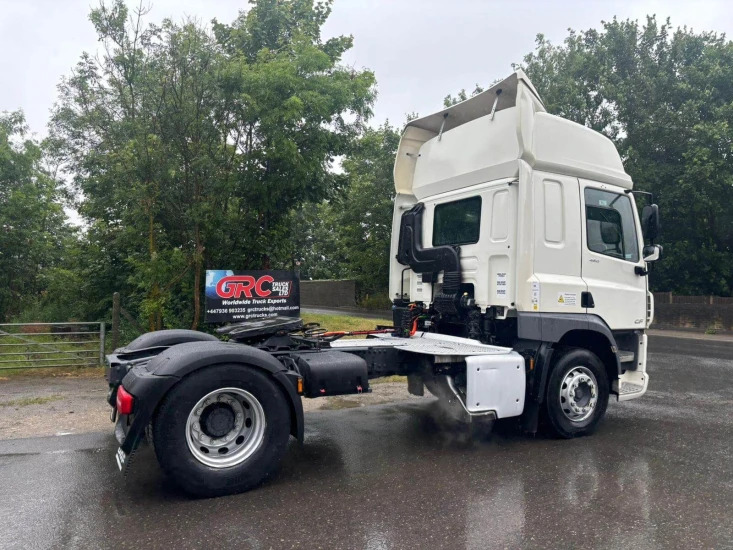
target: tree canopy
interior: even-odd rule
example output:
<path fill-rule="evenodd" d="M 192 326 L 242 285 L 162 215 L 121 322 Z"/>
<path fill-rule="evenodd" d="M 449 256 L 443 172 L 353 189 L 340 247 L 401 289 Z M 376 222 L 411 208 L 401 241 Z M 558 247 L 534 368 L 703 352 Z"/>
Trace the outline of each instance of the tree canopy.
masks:
<path fill-rule="evenodd" d="M 387 294 L 394 191 L 392 171 L 400 135 L 389 121 L 377 128 L 367 128 L 351 149 L 342 166 L 347 184 L 343 191 L 317 206 L 312 216 L 298 214 L 298 222 L 302 230 L 302 238 L 293 242 L 302 256 L 302 273 L 305 277 L 322 278 L 348 278 L 356 280 L 359 297 L 362 303 L 385 307 L 390 304 Z"/>
<path fill-rule="evenodd" d="M 213 22 L 213 33 L 193 22 L 145 25 L 143 12 L 130 14 L 122 0 L 93 9 L 90 16 L 104 50 L 99 58 L 84 54 L 71 76 L 60 84 L 60 98 L 51 120 L 51 142 L 57 158 L 69 172 L 82 198 L 79 211 L 88 223 L 89 254 L 97 254 L 101 270 L 96 298 L 104 303 L 104 293 L 116 288 L 135 298 L 151 329 L 189 324 L 196 329 L 201 319 L 202 270 L 227 265 L 266 268 L 291 264 L 292 258 L 278 256 L 274 242 L 292 238 L 291 212 L 308 203 L 320 202 L 342 186 L 344 177 L 331 169 L 335 158 L 346 154 L 370 115 L 375 92 L 373 73 L 341 66 L 341 55 L 353 45 L 351 37 L 342 36 L 322 41 L 319 30 L 330 12 L 330 2 L 259 0 L 231 24 Z"/>
<path fill-rule="evenodd" d="M 28 136 L 24 117 L 21 112 L 0 114 L 0 320 L 19 313 L 33 305 L 33 300 L 47 288 L 44 282 L 53 270 L 59 266 L 64 259 L 66 245 L 73 231 L 68 227 L 62 205 L 62 188 L 43 163 L 43 151 L 40 144 Z"/>

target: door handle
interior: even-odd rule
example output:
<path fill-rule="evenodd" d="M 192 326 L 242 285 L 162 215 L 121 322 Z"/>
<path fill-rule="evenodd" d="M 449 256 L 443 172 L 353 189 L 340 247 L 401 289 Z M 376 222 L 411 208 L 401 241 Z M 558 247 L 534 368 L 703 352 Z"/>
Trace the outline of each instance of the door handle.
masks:
<path fill-rule="evenodd" d="M 650 272 L 644 268 L 640 266 L 635 266 L 635 270 L 634 268 L 635 274 L 636 274 L 640 276 L 645 276 Z"/>
<path fill-rule="evenodd" d="M 587 291 L 581 292 L 581 308 L 594 308 L 595 306 L 593 298 L 591 293 Z"/>

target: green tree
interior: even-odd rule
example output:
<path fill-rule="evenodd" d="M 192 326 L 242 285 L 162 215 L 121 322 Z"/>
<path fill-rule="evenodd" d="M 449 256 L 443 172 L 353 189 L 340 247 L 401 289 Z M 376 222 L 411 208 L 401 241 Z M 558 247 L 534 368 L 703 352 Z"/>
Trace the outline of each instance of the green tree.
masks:
<path fill-rule="evenodd" d="M 443 101 L 443 106 L 447 108 L 466 100 L 469 99 L 469 96 L 465 89 L 461 89 L 455 97 L 450 94 L 445 97 Z M 472 97 L 484 91 L 485 89 L 478 84 L 476 84 L 473 91 L 471 92 L 470 97 Z"/>
<path fill-rule="evenodd" d="M 64 79 L 59 87 L 60 98 L 50 121 L 51 141 L 55 154 L 67 169 L 80 193 L 79 211 L 90 227 L 90 238 L 98 239 L 96 250 L 103 254 L 120 255 L 119 262 L 109 265 L 107 259 L 97 258 L 98 265 L 114 269 L 113 273 L 97 273 L 96 282 L 114 284 L 95 294 L 101 299 L 100 292 L 106 292 L 110 302 L 112 292 L 117 289 L 130 296 L 146 314 L 151 329 L 160 328 L 166 296 L 161 289 L 166 286 L 169 274 L 159 268 L 172 264 L 162 212 L 171 182 L 171 163 L 161 137 L 160 124 L 161 99 L 166 82 L 156 61 L 156 50 L 162 38 L 160 29 L 155 27 L 143 28 L 143 11 L 132 20 L 124 4 L 118 0 L 110 8 L 103 4 L 91 11 L 90 16 L 104 52 L 99 58 L 84 54 L 70 77 Z M 140 269 L 145 263 L 149 269 Z"/>
<path fill-rule="evenodd" d="M 390 250 L 394 194 L 393 166 L 401 135 L 386 121 L 380 128 L 367 130 L 354 149 L 344 160 L 343 167 L 349 181 L 349 186 L 344 200 L 339 204 L 337 219 L 341 246 L 343 247 L 348 276 L 356 279 L 360 295 L 385 293 L 389 282 L 389 254 Z"/>
<path fill-rule="evenodd" d="M 650 281 L 655 290 L 671 290 L 682 293 L 730 295 L 733 289 L 733 213 L 729 207 L 733 202 L 733 165 L 730 161 L 733 143 L 733 44 L 723 36 L 708 32 L 696 33 L 686 28 L 673 29 L 668 20 L 662 25 L 652 16 L 643 24 L 629 20 L 604 22 L 602 29 L 570 33 L 562 45 L 553 45 L 539 34 L 535 51 L 525 57 L 521 65 L 540 92 L 548 110 L 604 133 L 615 142 L 637 189 L 653 192 L 662 212 L 663 228 L 661 240 L 665 247 L 665 258 L 656 264 Z"/>
<path fill-rule="evenodd" d="M 360 299 L 376 295 L 378 305 L 389 304 L 387 295 L 394 193 L 392 172 L 400 135 L 387 121 L 380 128 L 368 128 L 344 158 L 342 164 L 346 183 L 341 192 L 328 200 L 310 207 L 307 214 L 297 214 L 296 218 L 303 230 L 296 244 L 301 254 L 302 266 L 301 270 L 303 278 L 351 278 L 357 280 L 357 289 Z"/>
<path fill-rule="evenodd" d="M 375 95 L 373 73 L 354 70 L 340 65 L 341 56 L 352 46 L 352 37 L 341 36 L 322 41 L 319 31 L 330 13 L 331 2 L 260 0 L 230 25 L 214 23 L 214 31 L 220 45 L 228 56 L 223 81 L 228 100 L 233 104 L 232 115 L 227 122 L 229 140 L 242 152 L 233 180 L 234 190 L 231 198 L 229 228 L 221 237 L 227 239 L 228 246 L 216 247 L 236 254 L 253 267 L 290 266 L 293 257 L 273 257 L 274 236 L 279 240 L 293 238 L 291 212 L 308 203 L 316 203 L 330 196 L 344 185 L 344 178 L 332 169 L 334 159 L 348 152 L 353 141 L 362 131 Z M 220 265 L 236 265 L 230 255 L 218 259 Z"/>
<path fill-rule="evenodd" d="M 93 9 L 90 16 L 104 50 L 98 59 L 84 54 L 72 75 L 61 83 L 59 100 L 50 125 L 56 158 L 67 168 L 80 195 L 79 210 L 89 226 L 82 251 L 99 270 L 93 295 L 99 307 L 107 307 L 113 290 L 119 290 L 153 329 L 189 323 L 195 329 L 201 320 L 202 273 L 205 268 L 246 268 L 291 267 L 294 252 L 281 244 L 294 236 L 293 214 L 309 202 L 320 202 L 342 188 L 346 178 L 330 169 L 335 158 L 346 153 L 363 128 L 374 98 L 373 73 L 342 67 L 340 58 L 353 42 L 350 36 L 321 41 L 320 29 L 330 12 L 330 3 L 307 0 L 259 0 L 230 25 L 214 22 L 212 34 L 196 23 L 145 25 L 143 10 L 131 15 L 122 0 Z"/>
<path fill-rule="evenodd" d="M 24 117 L 21 112 L 0 113 L 0 320 L 4 320 L 36 304 L 46 288 L 42 275 L 63 262 L 66 242 L 72 237 L 72 231 L 66 223 L 62 204 L 63 194 L 58 182 L 43 165 L 43 152 L 40 144 L 28 136 Z"/>

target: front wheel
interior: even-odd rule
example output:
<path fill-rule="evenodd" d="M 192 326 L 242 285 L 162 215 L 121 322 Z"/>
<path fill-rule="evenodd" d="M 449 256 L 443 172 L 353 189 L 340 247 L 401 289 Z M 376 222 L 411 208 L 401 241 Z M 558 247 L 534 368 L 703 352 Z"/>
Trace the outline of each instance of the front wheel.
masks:
<path fill-rule="evenodd" d="M 185 378 L 167 394 L 153 421 L 153 439 L 156 456 L 164 471 L 186 491 L 196 496 L 217 496 L 245 491 L 256 486 L 275 472 L 286 450 L 290 429 L 289 406 L 282 391 L 269 375 L 253 368 L 237 365 L 223 365 L 204 369 Z"/>
<path fill-rule="evenodd" d="M 569 348 L 562 350 L 558 350 L 548 382 L 543 411 L 545 423 L 552 433 L 563 438 L 569 438 L 591 434 L 594 431 L 605 414 L 609 398 L 609 383 L 604 365 L 593 352 L 580 348 Z"/>

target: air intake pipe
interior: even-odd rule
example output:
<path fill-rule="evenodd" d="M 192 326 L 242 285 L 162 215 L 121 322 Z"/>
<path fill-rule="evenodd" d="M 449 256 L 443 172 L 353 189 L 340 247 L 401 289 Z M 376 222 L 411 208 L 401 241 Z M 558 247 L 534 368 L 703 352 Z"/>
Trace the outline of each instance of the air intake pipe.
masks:
<path fill-rule="evenodd" d="M 425 207 L 423 203 L 418 203 L 409 210 L 402 214 L 397 254 L 396 258 L 399 263 L 410 267 L 415 273 L 430 274 L 430 280 L 434 281 L 440 271 L 444 271 L 442 292 L 434 297 L 434 306 L 440 313 L 457 313 L 460 298 L 459 294 L 462 277 L 459 251 L 458 247 L 444 245 L 430 248 L 422 248 L 422 217 Z"/>

